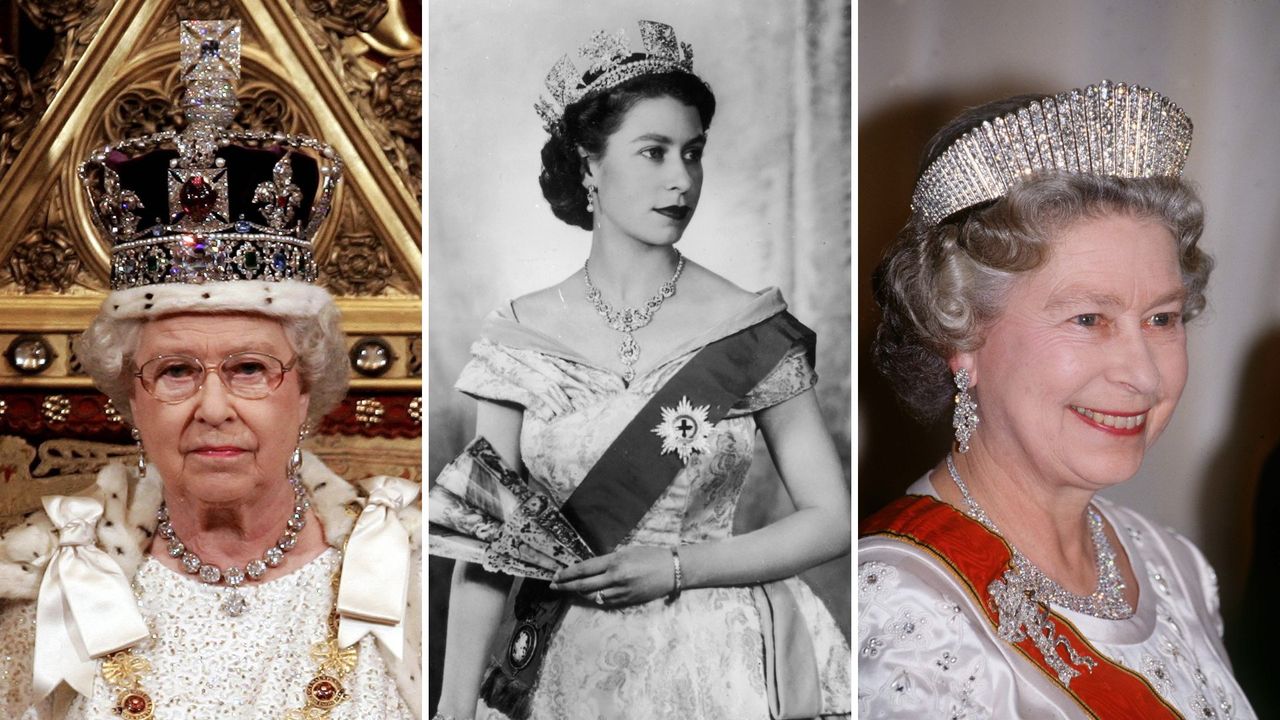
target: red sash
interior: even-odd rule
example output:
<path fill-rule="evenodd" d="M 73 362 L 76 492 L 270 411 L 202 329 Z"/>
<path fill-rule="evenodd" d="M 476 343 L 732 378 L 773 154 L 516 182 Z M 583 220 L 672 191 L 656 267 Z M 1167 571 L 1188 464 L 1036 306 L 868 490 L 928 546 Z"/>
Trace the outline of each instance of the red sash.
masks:
<path fill-rule="evenodd" d="M 995 632 L 999 620 L 995 602 L 988 587 L 1011 566 L 1012 552 L 1004 540 L 979 523 L 947 504 L 930 497 L 909 495 L 898 499 L 860 524 L 859 537 L 878 535 L 890 537 L 929 551 L 950 569 L 981 607 Z M 1063 684 L 1029 637 L 1013 644 L 1020 653 L 1077 702 L 1090 717 L 1109 720 L 1113 718 L 1180 718 L 1184 717 L 1167 703 L 1143 677 L 1111 661 L 1090 644 L 1068 620 L 1049 610 L 1049 619 L 1058 637 L 1065 638 L 1080 656 L 1092 658 L 1097 664 L 1091 669 L 1085 668 L 1067 685 Z"/>

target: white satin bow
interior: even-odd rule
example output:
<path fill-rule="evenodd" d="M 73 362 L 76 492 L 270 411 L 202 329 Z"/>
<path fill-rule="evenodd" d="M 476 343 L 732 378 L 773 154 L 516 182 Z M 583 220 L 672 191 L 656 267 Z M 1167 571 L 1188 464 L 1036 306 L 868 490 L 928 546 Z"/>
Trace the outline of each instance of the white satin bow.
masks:
<path fill-rule="evenodd" d="M 78 496 L 45 496 L 42 500 L 46 513 L 59 533 L 59 546 L 46 567 L 38 597 L 33 682 L 37 700 L 43 699 L 64 681 L 82 695 L 90 695 L 96 668 L 95 659 L 132 645 L 147 637 L 148 631 L 126 577 L 118 564 L 96 545 L 96 523 L 103 513 L 103 504 L 94 498 Z"/>
<path fill-rule="evenodd" d="M 403 623 L 409 585 L 410 551 L 408 534 L 396 515 L 399 510 L 415 500 L 421 489 L 418 483 L 390 476 L 381 476 L 371 480 L 369 498 L 354 527 L 346 545 L 337 604 L 339 616 L 338 646 L 348 647 L 370 633 L 397 658 L 401 658 L 404 632 Z"/>

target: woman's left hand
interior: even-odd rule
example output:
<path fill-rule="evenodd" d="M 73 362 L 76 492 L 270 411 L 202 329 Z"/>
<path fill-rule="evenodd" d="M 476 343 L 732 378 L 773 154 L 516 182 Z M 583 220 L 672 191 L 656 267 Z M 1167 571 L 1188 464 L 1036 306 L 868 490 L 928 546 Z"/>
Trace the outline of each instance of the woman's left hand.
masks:
<path fill-rule="evenodd" d="M 554 590 L 579 593 L 595 604 L 614 607 L 642 603 L 671 594 L 674 587 L 674 576 L 672 554 L 669 548 L 636 546 L 624 548 L 613 553 L 585 560 L 561 570 L 556 574 L 550 587 Z"/>

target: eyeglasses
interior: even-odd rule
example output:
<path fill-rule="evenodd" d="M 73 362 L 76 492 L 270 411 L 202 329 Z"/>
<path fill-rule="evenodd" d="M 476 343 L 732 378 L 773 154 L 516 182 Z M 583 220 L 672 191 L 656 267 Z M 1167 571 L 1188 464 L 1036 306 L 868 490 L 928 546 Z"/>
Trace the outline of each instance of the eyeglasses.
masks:
<path fill-rule="evenodd" d="M 198 358 L 182 355 L 162 355 L 145 362 L 134 375 L 149 394 L 162 403 L 175 404 L 191 398 L 202 388 L 208 373 L 216 371 L 225 389 L 238 398 L 253 400 L 264 398 L 280 386 L 285 373 L 292 369 L 298 360 L 296 356 L 286 364 L 271 355 L 250 351 L 234 353 L 226 357 L 215 367 L 208 367 Z"/>

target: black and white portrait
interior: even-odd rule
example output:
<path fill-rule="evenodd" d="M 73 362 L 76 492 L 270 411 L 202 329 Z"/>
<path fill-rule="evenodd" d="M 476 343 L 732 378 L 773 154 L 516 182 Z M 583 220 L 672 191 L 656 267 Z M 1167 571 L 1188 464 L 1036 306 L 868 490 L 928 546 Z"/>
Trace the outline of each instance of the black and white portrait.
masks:
<path fill-rule="evenodd" d="M 431 501 L 429 708 L 446 717 L 769 717 L 771 711 L 834 715 L 850 713 L 849 621 L 850 143 L 850 4 L 846 2 L 716 4 L 436 2 L 429 21 L 429 410 Z"/>

